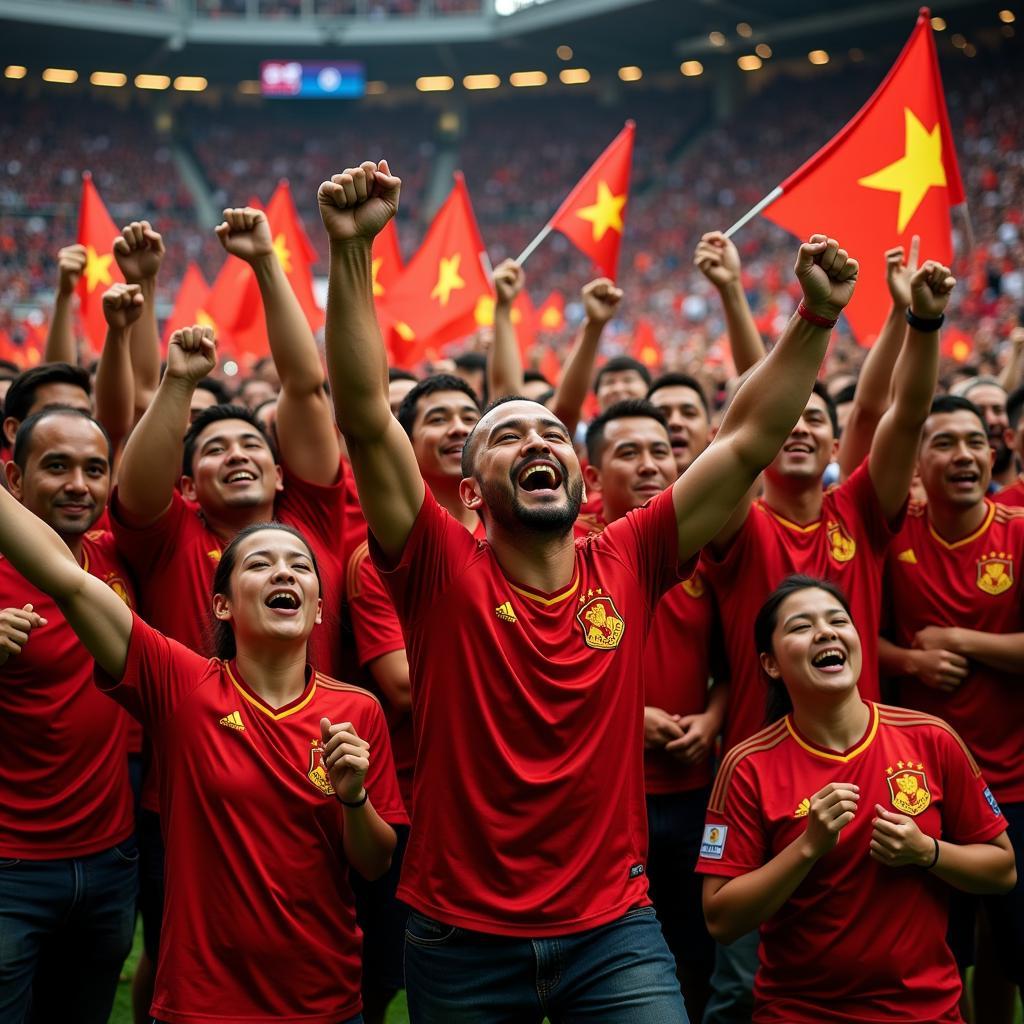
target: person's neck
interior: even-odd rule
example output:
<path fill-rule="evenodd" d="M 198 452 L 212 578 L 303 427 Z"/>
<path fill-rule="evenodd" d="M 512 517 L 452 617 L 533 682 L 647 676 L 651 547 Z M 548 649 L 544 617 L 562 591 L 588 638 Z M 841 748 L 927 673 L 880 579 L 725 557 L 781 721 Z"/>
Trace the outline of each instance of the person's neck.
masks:
<path fill-rule="evenodd" d="M 267 647 L 262 645 L 257 652 L 241 647 L 237 650 L 235 661 L 242 677 L 250 688 L 270 706 L 277 709 L 299 698 L 306 686 L 305 668 L 307 657 L 306 643 L 299 645 L 293 644 Z"/>
<path fill-rule="evenodd" d="M 513 579 L 543 593 L 554 593 L 567 587 L 572 581 L 575 570 L 575 544 L 571 527 L 564 535 L 554 536 L 536 533 L 519 528 L 510 532 L 492 521 L 488 526 L 488 541 L 504 573 Z"/>
<path fill-rule="evenodd" d="M 820 519 L 824 494 L 820 478 L 810 477 L 788 478 L 772 478 L 766 475 L 764 479 L 764 500 L 771 510 L 784 518 L 801 526 L 808 525 Z"/>
<path fill-rule="evenodd" d="M 988 507 L 984 499 L 970 506 L 963 507 L 929 499 L 926 506 L 930 524 L 938 535 L 947 542 L 954 543 L 973 533 L 985 519 Z"/>
<path fill-rule="evenodd" d="M 229 542 L 242 530 L 252 525 L 271 521 L 274 517 L 274 506 L 272 501 L 269 505 L 255 506 L 229 510 L 226 515 L 223 511 L 212 510 L 205 506 L 201 506 L 202 515 L 208 527 L 224 542 Z"/>
<path fill-rule="evenodd" d="M 832 699 L 827 702 L 801 702 L 799 706 L 794 705 L 793 720 L 801 733 L 820 747 L 839 752 L 847 750 L 856 744 L 866 733 L 871 715 L 870 708 L 862 699 L 855 686 L 838 700 Z"/>
<path fill-rule="evenodd" d="M 475 531 L 479 524 L 479 517 L 476 512 L 466 506 L 462 500 L 459 491 L 459 480 L 443 479 L 445 480 L 434 479 L 427 481 L 435 500 L 471 533 Z"/>

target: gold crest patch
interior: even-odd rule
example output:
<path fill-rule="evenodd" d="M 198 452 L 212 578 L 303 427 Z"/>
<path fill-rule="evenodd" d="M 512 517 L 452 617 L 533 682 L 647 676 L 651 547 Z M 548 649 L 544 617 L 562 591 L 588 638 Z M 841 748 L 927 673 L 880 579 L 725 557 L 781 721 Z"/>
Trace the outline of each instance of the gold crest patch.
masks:
<path fill-rule="evenodd" d="M 123 579 L 114 573 L 111 573 L 106 576 L 104 581 L 128 607 L 132 606 L 127 587 L 127 585 Z"/>
<path fill-rule="evenodd" d="M 989 595 L 996 596 L 1003 593 L 1013 585 L 1013 567 L 1012 556 L 1005 552 L 994 552 L 984 555 L 978 562 L 977 587 Z"/>
<path fill-rule="evenodd" d="M 900 812 L 915 817 L 925 811 L 930 804 L 931 796 L 924 771 L 910 768 L 908 763 L 907 767 L 887 776 L 892 805 Z"/>
<path fill-rule="evenodd" d="M 852 560 L 856 552 L 856 542 L 846 534 L 837 522 L 830 520 L 827 523 L 827 534 L 830 544 L 831 557 L 837 562 L 844 563 Z"/>
<path fill-rule="evenodd" d="M 335 792 L 323 759 L 323 747 L 320 740 L 311 740 L 309 767 L 307 777 L 322 793 L 328 796 L 333 796 Z"/>
<path fill-rule="evenodd" d="M 705 592 L 705 587 L 702 578 L 699 573 L 695 572 L 691 577 L 681 583 L 682 587 L 687 594 L 692 598 L 697 599 L 701 598 Z"/>
<path fill-rule="evenodd" d="M 611 598 L 606 595 L 598 595 L 583 603 L 577 613 L 577 618 L 583 630 L 584 638 L 587 645 L 598 650 L 611 650 L 618 646 L 624 631 L 624 623 Z"/>

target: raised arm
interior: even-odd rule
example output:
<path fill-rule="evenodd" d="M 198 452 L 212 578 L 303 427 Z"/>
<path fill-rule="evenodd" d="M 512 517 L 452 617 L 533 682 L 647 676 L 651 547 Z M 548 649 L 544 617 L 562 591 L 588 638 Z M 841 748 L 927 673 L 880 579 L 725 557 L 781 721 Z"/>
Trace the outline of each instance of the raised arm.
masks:
<path fill-rule="evenodd" d="M 579 422 L 581 411 L 592 383 L 594 367 L 601 337 L 607 323 L 612 319 L 623 297 L 623 291 L 617 288 L 609 278 L 599 278 L 587 283 L 581 293 L 585 311 L 585 318 L 580 331 L 566 362 L 550 406 L 554 415 L 564 423 L 572 437 Z"/>
<path fill-rule="evenodd" d="M 216 348 L 212 328 L 195 326 L 177 331 L 171 337 L 168 349 L 167 368 L 153 401 L 128 439 L 119 469 L 118 488 L 119 509 L 129 525 L 143 527 L 156 521 L 170 506 L 175 486 L 181 475 L 185 433 L 189 424 L 191 399 L 197 383 L 216 366 Z"/>
<path fill-rule="evenodd" d="M 115 678 L 120 678 L 124 671 L 132 625 L 132 612 L 110 587 L 81 568 L 66 545 L 50 527 L 21 504 L 5 488 L 0 488 L 0 551 L 20 574 L 32 584 L 52 597 L 77 635 L 103 670 Z"/>
<path fill-rule="evenodd" d="M 47 336 L 43 362 L 62 362 L 77 365 L 77 354 L 72 321 L 74 292 L 87 261 L 86 247 L 80 244 L 74 244 L 60 249 L 58 253 L 58 285 L 55 297 L 53 313 Z"/>
<path fill-rule="evenodd" d="M 317 195 L 320 211 L 330 242 L 330 272 L 325 334 L 328 368 L 337 421 L 346 443 L 366 521 L 380 547 L 391 558 L 399 558 L 422 505 L 425 491 L 411 443 L 389 408 L 387 359 L 377 320 L 372 290 L 372 240 L 397 211 L 401 181 L 391 174 L 386 161 L 352 167 L 321 184 Z"/>
<path fill-rule="evenodd" d="M 723 305 L 734 363 L 738 374 L 743 373 L 766 355 L 765 345 L 754 321 L 741 281 L 741 266 L 739 254 L 734 243 L 720 231 L 703 234 L 695 252 L 694 263 L 718 291 Z"/>
<path fill-rule="evenodd" d="M 999 383 L 1008 394 L 1013 391 L 1021 384 L 1022 370 L 1024 366 L 1024 326 L 1017 326 L 1012 330 L 1009 340 L 1011 344 L 1010 356 L 1006 365 L 999 376 Z"/>
<path fill-rule="evenodd" d="M 735 395 L 716 438 L 672 487 L 679 530 L 679 558 L 685 561 L 718 534 L 763 469 L 772 461 L 805 407 L 828 344 L 831 328 L 822 324 L 834 323 L 852 296 L 859 265 L 834 240 L 816 234 L 800 248 L 795 268 L 803 293 L 803 301 L 772 352 L 754 367 Z"/>
<path fill-rule="evenodd" d="M 144 300 L 141 317 L 131 333 L 130 352 L 134 389 L 134 423 L 143 415 L 153 398 L 160 380 L 160 340 L 156 312 L 156 288 L 157 278 L 165 253 L 165 247 L 161 235 L 154 230 L 149 222 L 144 220 L 130 223 L 122 229 L 122 236 L 114 240 L 113 253 L 127 284 L 138 285 Z"/>
<path fill-rule="evenodd" d="M 140 286 L 119 283 L 112 285 L 102 296 L 102 307 L 107 326 L 107 332 L 95 379 L 95 410 L 97 419 L 108 432 L 113 450 L 117 452 L 134 425 L 134 386 L 130 341 L 144 311 L 144 301 Z"/>
<path fill-rule="evenodd" d="M 883 514 L 890 519 L 896 517 L 906 500 L 916 465 L 921 431 L 929 412 L 937 384 L 939 349 L 938 329 L 923 331 L 911 326 L 894 371 L 893 403 L 878 425 L 869 455 L 869 471 Z M 911 311 L 914 316 L 927 320 L 941 319 L 955 282 L 947 267 L 933 261 L 926 261 L 911 279 Z"/>
<path fill-rule="evenodd" d="M 216 229 L 216 234 L 227 252 L 248 262 L 255 274 L 263 302 L 271 353 L 281 381 L 281 390 L 276 409 L 276 427 L 282 462 L 298 476 L 313 483 L 328 485 L 337 479 L 341 452 L 329 399 L 324 390 L 325 377 L 315 339 L 275 250 L 270 226 L 264 213 L 252 208 L 224 209 L 224 220 Z"/>
<path fill-rule="evenodd" d="M 496 293 L 494 320 L 494 340 L 487 354 L 488 394 L 491 400 L 520 393 L 523 385 L 523 366 L 515 329 L 512 320 L 512 305 L 525 284 L 523 269 L 513 260 L 509 259 L 502 262 L 494 271 L 494 282 Z"/>

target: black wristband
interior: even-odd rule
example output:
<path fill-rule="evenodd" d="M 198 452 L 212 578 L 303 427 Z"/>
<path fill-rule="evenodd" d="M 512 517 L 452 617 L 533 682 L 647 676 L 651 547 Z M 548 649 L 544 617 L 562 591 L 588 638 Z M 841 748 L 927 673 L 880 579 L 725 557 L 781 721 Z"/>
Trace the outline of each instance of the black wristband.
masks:
<path fill-rule="evenodd" d="M 363 797 L 357 801 L 346 801 L 338 797 L 339 802 L 345 807 L 353 809 L 358 809 L 365 805 L 368 799 L 368 791 L 364 788 Z"/>
<path fill-rule="evenodd" d="M 906 311 L 906 320 L 911 327 L 920 332 L 929 332 L 936 331 L 941 327 L 944 322 L 944 313 L 934 318 L 927 318 L 916 316 L 909 307 Z"/>
<path fill-rule="evenodd" d="M 925 870 L 932 870 L 937 864 L 939 857 L 939 843 L 938 839 L 933 837 L 934 847 L 934 854 L 932 862 L 927 866 Z"/>

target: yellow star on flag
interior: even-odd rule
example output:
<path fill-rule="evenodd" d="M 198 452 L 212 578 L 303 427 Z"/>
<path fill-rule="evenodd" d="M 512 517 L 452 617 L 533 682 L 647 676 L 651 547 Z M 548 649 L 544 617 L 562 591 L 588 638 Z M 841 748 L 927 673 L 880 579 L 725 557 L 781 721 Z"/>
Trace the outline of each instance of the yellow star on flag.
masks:
<path fill-rule="evenodd" d="M 598 182 L 596 201 L 593 205 L 581 208 L 576 215 L 593 225 L 593 241 L 600 241 L 609 229 L 613 229 L 621 234 L 624 228 L 622 212 L 627 200 L 627 194 L 615 196 L 604 180 Z"/>
<path fill-rule="evenodd" d="M 99 255 L 93 246 L 89 245 L 87 249 L 87 263 L 84 271 L 88 293 L 93 292 L 99 284 L 108 285 L 113 283 L 110 267 L 113 257 L 112 253 Z"/>
<path fill-rule="evenodd" d="M 905 155 L 886 167 L 859 180 L 858 184 L 871 188 L 899 193 L 897 233 L 902 233 L 932 186 L 944 187 L 947 183 L 942 154 L 940 122 L 929 132 L 910 108 L 905 108 Z"/>
<path fill-rule="evenodd" d="M 541 317 L 541 322 L 544 327 L 553 329 L 561 327 L 562 319 L 562 315 L 557 309 L 549 307 L 548 309 L 545 309 Z"/>
<path fill-rule="evenodd" d="M 201 326 L 208 327 L 214 330 L 215 334 L 217 331 L 217 325 L 211 316 L 204 309 L 198 309 L 196 315 L 196 323 Z"/>
<path fill-rule="evenodd" d="M 274 239 L 273 244 L 273 248 L 285 273 L 288 274 L 292 272 L 291 255 L 287 246 L 284 234 L 280 233 Z"/>
<path fill-rule="evenodd" d="M 385 290 L 379 281 L 379 273 L 383 262 L 383 258 L 374 258 L 372 261 L 372 293 L 374 297 L 379 297 L 384 295 Z"/>
<path fill-rule="evenodd" d="M 461 260 L 461 254 L 457 253 L 449 258 L 442 257 L 439 264 L 438 279 L 429 297 L 438 299 L 442 306 L 447 306 L 453 291 L 465 288 L 466 284 L 458 272 Z"/>

